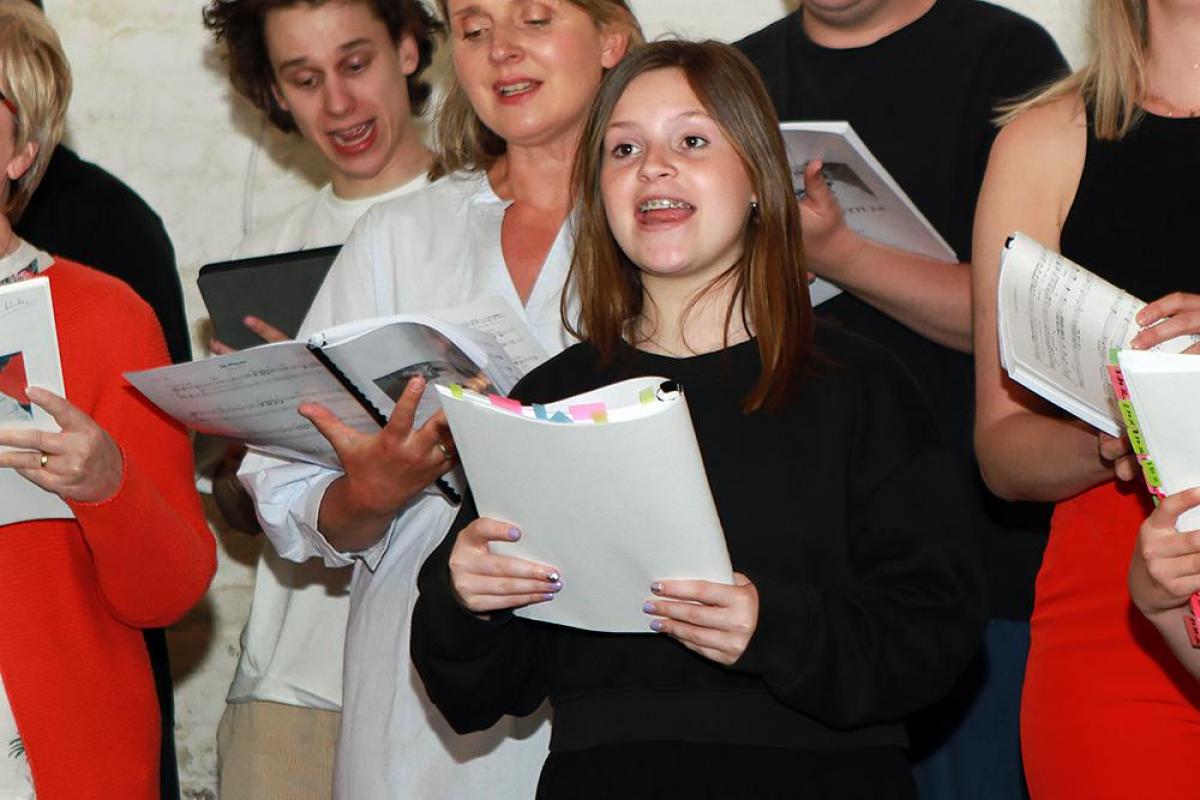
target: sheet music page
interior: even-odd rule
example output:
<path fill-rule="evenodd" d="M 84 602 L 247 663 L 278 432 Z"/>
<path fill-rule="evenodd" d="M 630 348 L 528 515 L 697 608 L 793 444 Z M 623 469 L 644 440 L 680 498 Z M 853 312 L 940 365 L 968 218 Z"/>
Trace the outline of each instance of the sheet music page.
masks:
<path fill-rule="evenodd" d="M 548 355 L 522 318 L 501 297 L 487 296 L 467 304 L 450 309 L 434 312 L 432 316 L 450 323 L 490 335 L 503 350 L 519 374 L 515 374 L 512 385 L 535 367 L 547 359 Z"/>
<path fill-rule="evenodd" d="M 327 407 L 344 422 L 363 432 L 378 431 L 379 425 L 303 343 L 285 342 L 257 347 L 223 356 L 127 375 L 133 385 L 169 415 L 199 432 L 246 441 L 266 452 L 329 466 L 338 466 L 336 456 L 325 438 L 296 411 L 302 402 L 317 402 Z"/>
<path fill-rule="evenodd" d="M 28 386 L 37 386 L 65 396 L 49 280 L 41 276 L 0 287 L 0 429 L 34 428 L 55 432 L 60 428 L 50 415 L 30 401 L 26 393 Z M 12 469 L 0 468 L 0 525 L 36 519 L 69 519 L 75 517 L 69 507 L 58 495 L 44 490 L 24 478 Z"/>
<path fill-rule="evenodd" d="M 1134 318 L 1145 303 L 1021 233 L 1013 235 L 1007 244 L 1001 261 L 999 317 L 1002 360 L 1014 380 L 1110 435 L 1120 435 L 1120 420 L 1108 375 L 1108 355 L 1110 348 L 1124 349 L 1140 329 Z M 1180 337 L 1155 348 L 1165 352 L 1178 352 L 1193 344 L 1191 337 Z"/>

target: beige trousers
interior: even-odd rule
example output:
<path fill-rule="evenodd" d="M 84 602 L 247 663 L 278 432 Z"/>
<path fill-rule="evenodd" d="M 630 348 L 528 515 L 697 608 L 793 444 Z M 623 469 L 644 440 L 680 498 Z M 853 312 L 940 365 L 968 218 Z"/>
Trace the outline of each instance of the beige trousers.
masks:
<path fill-rule="evenodd" d="M 218 728 L 217 747 L 220 800 L 330 800 L 332 796 L 333 763 L 341 714 L 336 712 L 261 701 L 227 704 Z"/>

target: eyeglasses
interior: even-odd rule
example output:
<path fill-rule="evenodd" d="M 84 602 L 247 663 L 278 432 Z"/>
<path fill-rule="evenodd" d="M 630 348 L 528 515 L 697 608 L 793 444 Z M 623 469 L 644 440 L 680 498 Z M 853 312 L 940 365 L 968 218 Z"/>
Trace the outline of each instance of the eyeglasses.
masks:
<path fill-rule="evenodd" d="M 11 114 L 15 117 L 18 115 L 17 106 L 0 90 L 0 105 L 8 109 Z"/>

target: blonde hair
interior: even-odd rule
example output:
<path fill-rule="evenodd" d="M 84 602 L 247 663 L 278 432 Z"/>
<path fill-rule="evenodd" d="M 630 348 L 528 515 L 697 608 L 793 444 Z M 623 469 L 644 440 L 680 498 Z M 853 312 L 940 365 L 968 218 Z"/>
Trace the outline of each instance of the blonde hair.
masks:
<path fill-rule="evenodd" d="M 1067 97 L 1080 97 L 1091 109 L 1095 135 L 1099 140 L 1118 140 L 1125 136 L 1140 120 L 1144 113 L 1138 105 L 1146 90 L 1144 64 L 1149 42 L 1146 0 L 1092 0 L 1090 10 L 1090 27 L 1095 49 L 1090 63 L 1081 70 L 1025 98 L 1001 107 L 998 122 L 1005 125 L 1025 110 Z"/>
<path fill-rule="evenodd" d="M 33 141 L 38 147 L 32 166 L 18 179 L 10 182 L 4 204 L 4 213 L 10 221 L 16 221 L 24 210 L 42 178 L 52 154 L 63 135 L 67 105 L 72 91 L 70 68 L 59 38 L 41 11 L 27 0 L 0 0 L 0 78 L 5 94 L 16 108 L 14 127 L 14 151 L 19 152 Z"/>
<path fill-rule="evenodd" d="M 505 141 L 484 125 L 475 112 L 465 92 L 452 72 L 444 97 L 437 110 L 434 136 L 437 155 L 431 174 L 432 179 L 460 170 L 480 171 L 488 169 L 507 150 Z M 644 42 L 644 36 L 635 17 L 624 0 L 566 0 L 588 14 L 599 28 L 613 26 L 624 29 L 629 38 L 627 47 L 631 48 Z M 438 0 L 438 7 L 448 31 L 450 27 L 448 0 Z"/>

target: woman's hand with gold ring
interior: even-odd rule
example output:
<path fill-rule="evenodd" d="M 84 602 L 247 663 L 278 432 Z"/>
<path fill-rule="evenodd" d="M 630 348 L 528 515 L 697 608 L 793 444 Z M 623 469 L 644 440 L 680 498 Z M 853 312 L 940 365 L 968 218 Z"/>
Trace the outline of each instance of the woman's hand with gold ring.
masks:
<path fill-rule="evenodd" d="M 439 440 L 436 443 L 437 450 L 440 450 L 447 461 L 453 461 L 456 455 L 449 449 L 443 441 Z"/>
<path fill-rule="evenodd" d="M 40 455 L 40 466 L 42 469 L 46 469 L 48 464 L 49 459 L 49 455 L 43 451 Z"/>

